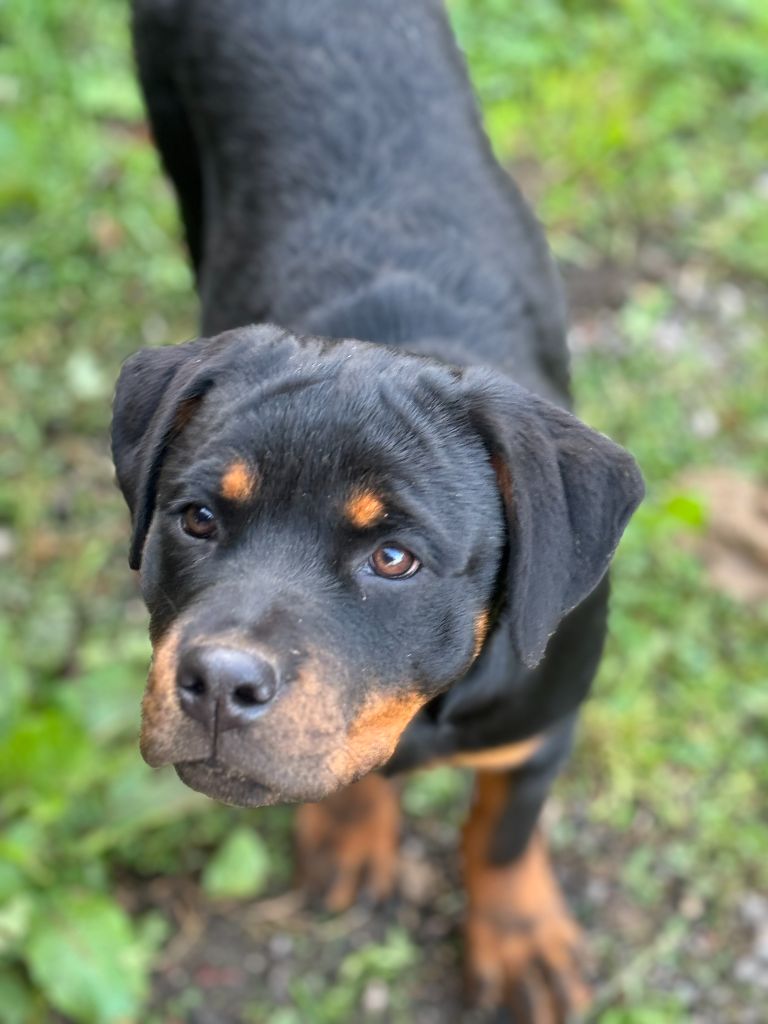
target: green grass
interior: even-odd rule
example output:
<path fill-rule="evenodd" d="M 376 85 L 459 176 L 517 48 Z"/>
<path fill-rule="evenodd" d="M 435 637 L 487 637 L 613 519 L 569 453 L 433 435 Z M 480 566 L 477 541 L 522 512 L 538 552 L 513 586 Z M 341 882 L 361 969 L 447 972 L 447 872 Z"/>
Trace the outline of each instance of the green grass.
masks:
<path fill-rule="evenodd" d="M 566 808 L 586 806 L 593 829 L 617 841 L 643 833 L 644 842 L 613 869 L 617 883 L 652 921 L 674 888 L 698 899 L 725 949 L 737 898 L 746 889 L 768 885 L 764 794 L 768 785 L 768 692 L 765 661 L 766 611 L 738 607 L 707 587 L 702 568 L 679 538 L 701 530 L 707 510 L 678 483 L 689 465 L 725 464 L 768 476 L 768 349 L 758 289 L 768 266 L 768 224 L 763 214 L 768 103 L 765 4 L 733 0 L 694 5 L 567 0 L 520 6 L 498 0 L 457 0 L 452 4 L 499 152 L 523 167 L 534 161 L 539 211 L 561 256 L 580 266 L 641 259 L 647 245 L 701 275 L 710 298 L 723 279 L 751 280 L 739 309 L 685 300 L 672 275 L 634 286 L 622 312 L 604 321 L 602 341 L 576 356 L 575 383 L 583 418 L 631 447 L 644 468 L 650 491 L 622 546 L 615 574 L 612 637 L 571 770 L 557 791 L 565 809 L 554 830 L 558 848 L 579 842 Z M 111 391 L 121 360 L 140 345 L 180 340 L 194 333 L 195 307 L 173 204 L 145 135 L 131 66 L 124 4 L 115 0 L 15 0 L 0 7 L 0 309 L 0 662 L 3 679 L 0 737 L 0 1001 L 9 1022 L 47 1021 L 51 1004 L 78 1022 L 141 1019 L 148 989 L 147 972 L 167 931 L 155 914 L 128 914 L 114 897 L 116 875 L 203 875 L 213 893 L 233 861 L 251 866 L 235 882 L 241 894 L 288 885 L 287 814 L 279 810 L 258 816 L 270 847 L 243 838 L 254 815 L 218 808 L 142 764 L 136 748 L 139 702 L 148 654 L 145 616 L 126 562 L 127 516 L 112 480 L 106 439 Z M 397 934 L 345 961 L 333 984 L 311 976 L 293 992 L 296 1006 L 311 1002 L 323 1021 L 344 1020 L 370 977 L 394 978 L 410 955 L 406 936 Z M 653 958 L 624 979 L 602 1019 L 612 1024 L 684 1020 L 674 996 L 650 992 Z M 459 782 L 448 772 L 410 782 L 405 805 L 416 815 L 445 814 Z M 718 964 L 688 964 L 686 921 L 674 910 L 666 957 L 705 983 Z M 74 919 L 83 956 L 63 971 Z M 702 411 L 720 427 L 704 440 L 694 428 Z"/>
<path fill-rule="evenodd" d="M 540 168 L 540 210 L 559 253 L 578 263 L 609 255 L 632 259 L 641 243 L 654 238 L 677 257 L 703 252 L 722 269 L 763 276 L 768 262 L 768 230 L 761 212 L 767 192 L 763 140 L 768 129 L 768 64 L 764 58 L 768 27 L 768 8 L 753 0 L 705 0 L 699 4 L 656 3 L 651 0 L 541 0 L 537 3 L 513 5 L 506 0 L 451 0 L 458 28 L 470 55 L 474 79 L 484 102 L 489 130 L 499 153 L 518 162 L 532 159 Z"/>

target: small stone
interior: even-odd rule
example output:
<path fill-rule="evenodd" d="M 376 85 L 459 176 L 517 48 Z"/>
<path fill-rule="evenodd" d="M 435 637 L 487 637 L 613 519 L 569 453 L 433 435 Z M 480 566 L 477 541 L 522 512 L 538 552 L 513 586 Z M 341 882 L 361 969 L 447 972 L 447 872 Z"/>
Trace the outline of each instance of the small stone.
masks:
<path fill-rule="evenodd" d="M 756 981 L 759 970 L 758 966 L 752 958 L 743 958 L 735 965 L 734 975 L 737 981 L 747 984 L 751 984 Z"/>
<path fill-rule="evenodd" d="M 0 528 L 0 560 L 4 560 L 10 557 L 13 553 L 15 546 L 14 536 L 11 530 L 4 528 Z"/>
<path fill-rule="evenodd" d="M 753 951 L 755 957 L 763 963 L 768 964 L 768 926 L 764 924 L 758 930 L 754 940 Z"/>
<path fill-rule="evenodd" d="M 363 993 L 362 1000 L 363 1009 L 367 1012 L 374 1014 L 383 1013 L 389 1007 L 390 999 L 389 988 L 382 980 L 373 980 L 366 985 Z"/>
<path fill-rule="evenodd" d="M 768 921 L 768 899 L 757 892 L 752 891 L 745 894 L 741 901 L 741 911 L 744 918 L 749 922 L 753 924 L 760 924 Z"/>
<path fill-rule="evenodd" d="M 681 902 L 680 909 L 682 916 L 689 920 L 697 920 L 703 915 L 704 909 L 704 904 L 700 896 L 694 893 L 690 893 L 685 896 Z"/>
<path fill-rule="evenodd" d="M 694 436 L 704 440 L 714 437 L 719 432 L 720 424 L 720 420 L 714 410 L 707 408 L 702 408 L 695 411 L 691 417 L 691 429 Z"/>
<path fill-rule="evenodd" d="M 738 319 L 744 316 L 746 307 L 746 302 L 744 292 L 734 284 L 724 284 L 717 290 L 717 301 L 720 313 L 723 318 L 727 320 Z"/>
<path fill-rule="evenodd" d="M 270 952 L 275 959 L 281 959 L 286 957 L 292 952 L 294 944 L 292 939 L 289 935 L 283 934 L 276 934 L 269 939 L 269 948 Z"/>

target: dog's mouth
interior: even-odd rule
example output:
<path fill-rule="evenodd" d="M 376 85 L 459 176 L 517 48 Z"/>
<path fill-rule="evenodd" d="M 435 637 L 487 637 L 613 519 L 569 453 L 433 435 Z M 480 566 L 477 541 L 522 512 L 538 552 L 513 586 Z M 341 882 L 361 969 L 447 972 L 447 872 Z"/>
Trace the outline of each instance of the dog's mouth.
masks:
<path fill-rule="evenodd" d="M 389 760 L 405 728 L 428 697 L 403 684 L 393 691 L 370 683 L 362 700 L 349 681 L 328 683 L 338 666 L 306 660 L 265 712 L 251 718 L 249 708 L 237 721 L 219 722 L 220 713 L 212 714 L 185 701 L 178 660 L 179 629 L 156 648 L 143 703 L 141 743 L 142 756 L 153 768 L 173 764 L 181 781 L 192 789 L 224 803 L 244 807 L 257 807 L 280 803 L 318 802 Z"/>
<path fill-rule="evenodd" d="M 250 777 L 234 771 L 217 761 L 209 759 L 204 761 L 181 762 L 174 765 L 177 774 L 183 783 L 192 789 L 220 802 L 234 806 L 245 807 L 260 807 L 284 801 L 284 797 L 278 792 Z"/>

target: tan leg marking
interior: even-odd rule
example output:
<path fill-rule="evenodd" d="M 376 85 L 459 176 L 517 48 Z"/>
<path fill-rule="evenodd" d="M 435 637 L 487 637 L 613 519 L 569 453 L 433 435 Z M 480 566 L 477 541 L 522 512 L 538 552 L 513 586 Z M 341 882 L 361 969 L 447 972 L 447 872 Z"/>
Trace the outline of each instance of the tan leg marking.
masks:
<path fill-rule="evenodd" d="M 400 814 L 397 798 L 392 785 L 380 775 L 371 775 L 318 803 L 302 805 L 296 816 L 296 835 L 301 885 L 312 898 L 321 899 L 326 909 L 337 912 L 349 908 L 363 890 L 367 890 L 377 903 L 391 896 L 395 883 Z"/>
<path fill-rule="evenodd" d="M 570 915 L 552 870 L 542 834 L 535 832 L 522 856 L 512 864 L 499 866 L 490 861 L 490 851 L 495 830 L 507 800 L 510 781 L 501 774 L 479 773 L 475 804 L 463 833 L 463 868 L 468 901 L 466 924 L 467 964 L 469 979 L 479 1004 L 491 1008 L 508 1008 L 522 1024 L 564 1024 L 572 1012 L 583 1012 L 590 1004 L 590 992 L 579 970 L 578 953 L 582 940 L 580 930 Z"/>

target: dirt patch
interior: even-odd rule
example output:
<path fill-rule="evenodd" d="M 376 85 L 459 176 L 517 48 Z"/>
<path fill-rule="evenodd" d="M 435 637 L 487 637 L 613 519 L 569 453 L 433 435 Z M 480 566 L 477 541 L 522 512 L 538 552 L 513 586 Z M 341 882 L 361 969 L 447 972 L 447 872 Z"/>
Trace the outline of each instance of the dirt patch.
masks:
<path fill-rule="evenodd" d="M 174 922 L 174 933 L 163 953 L 155 978 L 153 1005 L 165 1024 L 263 1024 L 281 1009 L 298 1011 L 297 1020 L 394 1022 L 415 1021 L 425 1024 L 466 1024 L 482 1020 L 464 1006 L 460 944 L 462 902 L 457 869 L 458 836 L 454 827 L 421 821 L 407 830 L 401 850 L 398 895 L 386 906 L 374 907 L 363 902 L 336 916 L 312 910 L 296 890 L 277 892 L 251 904 L 211 904 L 191 880 L 160 880 L 141 894 Z M 351 955 L 371 947 L 381 948 L 383 960 L 392 955 L 393 935 L 401 935 L 412 951 L 412 963 L 402 962 L 392 976 L 357 979 L 342 967 Z M 352 1016 L 333 1014 L 334 1001 L 353 1003 Z M 315 989 L 318 997 L 311 1016 L 303 1004 Z"/>
<path fill-rule="evenodd" d="M 712 586 L 738 601 L 750 603 L 768 600 L 768 487 L 729 468 L 717 467 L 686 474 L 681 482 L 685 489 L 701 497 L 706 507 L 707 523 L 705 531 L 690 543 L 706 566 Z"/>
<path fill-rule="evenodd" d="M 153 1009 L 162 1024 L 267 1024 L 272 1021 L 324 1024 L 485 1024 L 489 1016 L 468 1008 L 464 1000 L 461 929 L 463 898 L 458 875 L 457 826 L 416 818 L 408 822 L 402 844 L 399 896 L 383 908 L 361 904 L 336 917 L 310 910 L 295 891 L 276 892 L 255 903 L 211 904 L 191 879 L 160 880 L 141 890 L 142 903 L 161 909 L 176 927 L 155 972 Z M 576 827 L 565 849 L 556 850 L 555 863 L 571 906 L 588 933 L 588 965 L 597 1000 L 592 1022 L 639 990 L 647 997 L 679 999 L 696 1024 L 758 1024 L 762 1019 L 755 994 L 765 979 L 765 901 L 754 897 L 747 907 L 735 906 L 725 915 L 689 891 L 686 878 L 659 868 L 659 891 L 651 902 L 622 887 L 619 869 L 641 845 L 650 852 L 662 845 L 665 837 L 655 833 L 651 818 L 639 811 L 631 827 L 620 833 L 591 821 L 587 807 L 553 801 L 547 816 L 552 824 L 564 816 Z M 392 934 L 406 936 L 413 955 L 387 976 L 363 979 L 350 997 L 341 990 L 356 983 L 342 966 L 355 952 L 378 947 L 382 965 L 392 955 Z"/>

